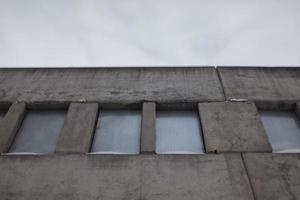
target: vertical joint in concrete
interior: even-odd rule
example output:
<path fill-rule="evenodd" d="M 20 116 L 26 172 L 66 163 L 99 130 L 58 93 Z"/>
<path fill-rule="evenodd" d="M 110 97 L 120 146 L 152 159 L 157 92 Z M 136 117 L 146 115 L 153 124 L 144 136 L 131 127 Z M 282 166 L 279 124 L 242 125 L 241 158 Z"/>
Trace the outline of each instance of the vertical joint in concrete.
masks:
<path fill-rule="evenodd" d="M 142 120 L 141 142 L 141 153 L 154 153 L 155 151 L 155 130 L 156 110 L 156 104 L 153 102 L 145 102 L 147 103 L 143 103 Z"/>
<path fill-rule="evenodd" d="M 0 125 L 0 153 L 4 153 L 8 152 L 11 145 L 18 131 L 18 130 L 21 125 L 23 120 L 26 113 L 26 104 L 23 102 L 17 102 L 12 105 L 9 109 Z"/>
<path fill-rule="evenodd" d="M 297 102 L 296 107 L 296 113 L 299 119 L 300 119 L 300 102 Z"/>
<path fill-rule="evenodd" d="M 72 103 L 69 108 L 64 124 L 63 128 L 62 128 L 56 148 L 56 153 L 88 153 L 90 149 L 91 144 L 96 123 L 98 112 L 98 103 Z"/>

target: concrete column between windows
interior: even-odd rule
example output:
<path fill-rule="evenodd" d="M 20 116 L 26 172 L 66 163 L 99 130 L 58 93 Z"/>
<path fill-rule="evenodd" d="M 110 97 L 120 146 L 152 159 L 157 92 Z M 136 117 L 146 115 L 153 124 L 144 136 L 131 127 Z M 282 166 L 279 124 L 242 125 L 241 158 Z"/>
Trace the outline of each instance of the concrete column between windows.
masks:
<path fill-rule="evenodd" d="M 296 113 L 299 118 L 300 118 L 300 103 L 299 101 L 296 105 Z"/>
<path fill-rule="evenodd" d="M 141 142 L 141 153 L 154 153 L 155 151 L 155 130 L 156 110 L 156 104 L 153 102 L 145 102 L 147 103 L 143 103 L 142 120 Z"/>
<path fill-rule="evenodd" d="M 4 153 L 8 152 L 11 145 L 18 131 L 18 130 L 21 125 L 25 115 L 26 111 L 26 104 L 23 102 L 17 102 L 12 105 L 9 109 L 0 125 L 0 153 Z"/>
<path fill-rule="evenodd" d="M 63 128 L 62 128 L 56 148 L 56 153 L 88 153 L 91 145 L 95 127 L 98 113 L 98 103 L 72 103 L 69 108 L 64 124 Z"/>

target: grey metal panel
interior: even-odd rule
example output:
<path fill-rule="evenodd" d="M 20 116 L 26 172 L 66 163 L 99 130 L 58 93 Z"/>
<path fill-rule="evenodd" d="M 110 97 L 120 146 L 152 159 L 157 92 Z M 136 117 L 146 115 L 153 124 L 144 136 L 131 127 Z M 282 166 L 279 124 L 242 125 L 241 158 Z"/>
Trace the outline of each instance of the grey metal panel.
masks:
<path fill-rule="evenodd" d="M 91 152 L 101 154 L 139 154 L 140 150 L 140 145 L 141 123 L 141 112 L 132 110 L 105 110 L 100 112 L 97 125 Z"/>
<path fill-rule="evenodd" d="M 49 154 L 54 152 L 59 135 L 60 131 L 63 126 L 65 116 L 66 112 L 64 111 L 29 111 L 26 115 L 21 127 L 9 152 L 10 153 L 15 153 L 19 154 L 34 153 Z"/>
<path fill-rule="evenodd" d="M 261 119 L 265 128 L 274 152 L 277 153 L 291 153 L 300 152 L 300 122 L 295 113 L 291 112 L 283 111 L 260 111 Z"/>
<path fill-rule="evenodd" d="M 193 111 L 157 111 L 156 128 L 156 153 L 161 154 L 203 154 L 204 150 L 202 136 L 202 131 L 199 120 L 198 113 Z"/>

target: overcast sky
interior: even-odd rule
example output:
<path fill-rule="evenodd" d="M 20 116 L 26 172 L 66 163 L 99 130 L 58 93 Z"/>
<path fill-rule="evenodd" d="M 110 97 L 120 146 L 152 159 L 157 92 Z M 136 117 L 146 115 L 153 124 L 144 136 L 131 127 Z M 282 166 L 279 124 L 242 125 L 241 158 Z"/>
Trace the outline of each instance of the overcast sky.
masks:
<path fill-rule="evenodd" d="M 45 66 L 65 67 L 70 66 L 120 66 L 197 65 L 289 65 L 300 66 L 300 0 L 202 0 L 101 0 L 6 0 L 0 0 L 0 67 Z"/>

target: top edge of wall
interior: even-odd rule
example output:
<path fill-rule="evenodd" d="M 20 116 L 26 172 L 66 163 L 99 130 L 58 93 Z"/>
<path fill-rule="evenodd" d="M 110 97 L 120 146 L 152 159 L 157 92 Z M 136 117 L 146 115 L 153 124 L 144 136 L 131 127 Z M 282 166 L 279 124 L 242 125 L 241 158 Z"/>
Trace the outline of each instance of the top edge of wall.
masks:
<path fill-rule="evenodd" d="M 44 66 L 46 67 L 38 66 L 29 66 L 19 67 L 21 66 L 16 67 L 12 66 L 6 67 L 0 66 L 0 69 L 147 69 L 166 68 L 274 68 L 278 69 L 283 68 L 300 68 L 300 64 L 299 66 L 287 66 L 283 65 L 273 66 L 249 66 L 239 65 L 233 66 L 227 65 L 221 66 L 223 65 L 218 66 L 210 65 L 198 65 L 200 66 L 194 65 L 189 65 L 175 66 L 169 65 L 171 66 L 63 66 L 59 67 L 55 66 Z"/>

